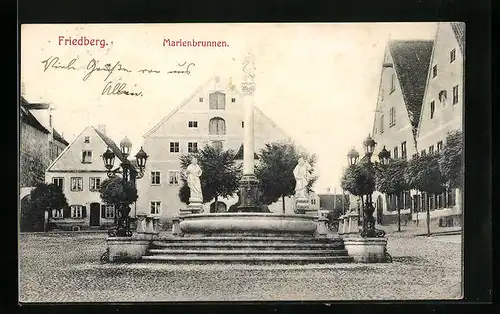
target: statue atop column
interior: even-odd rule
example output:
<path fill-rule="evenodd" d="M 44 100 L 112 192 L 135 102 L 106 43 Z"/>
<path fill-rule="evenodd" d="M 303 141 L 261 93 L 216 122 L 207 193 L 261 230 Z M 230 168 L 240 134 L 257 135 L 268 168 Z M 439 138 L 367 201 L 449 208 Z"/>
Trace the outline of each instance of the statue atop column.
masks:
<path fill-rule="evenodd" d="M 242 87 L 242 91 L 245 93 L 252 93 L 254 92 L 256 88 L 255 79 L 255 73 L 256 69 L 255 62 L 255 56 L 254 56 L 252 51 L 248 50 L 247 54 L 244 59 L 243 62 L 243 70 Z"/>

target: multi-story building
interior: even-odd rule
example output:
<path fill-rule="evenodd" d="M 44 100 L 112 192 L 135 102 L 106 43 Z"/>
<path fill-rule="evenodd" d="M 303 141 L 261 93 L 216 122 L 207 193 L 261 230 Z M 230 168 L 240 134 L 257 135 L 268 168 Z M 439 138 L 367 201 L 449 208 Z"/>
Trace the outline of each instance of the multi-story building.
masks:
<path fill-rule="evenodd" d="M 44 182 L 44 173 L 46 168 L 62 151 L 69 143 L 54 129 L 50 112 L 50 106 L 46 104 L 31 103 L 21 96 L 20 103 L 20 181 L 20 188 L 34 187 L 36 184 Z M 42 115 L 48 115 L 49 118 L 47 122 L 42 119 Z"/>
<path fill-rule="evenodd" d="M 138 211 L 145 211 L 149 214 L 159 215 L 163 221 L 168 220 L 179 213 L 179 209 L 186 206 L 179 199 L 178 193 L 181 183 L 181 167 L 179 157 L 183 154 L 193 152 L 207 145 L 217 145 L 225 149 L 231 149 L 237 152 L 243 143 L 244 118 L 243 97 L 232 84 L 230 79 L 222 78 L 215 76 L 196 89 L 191 95 L 143 136 L 145 139 L 143 147 L 149 156 L 145 171 L 145 177 L 137 182 L 139 197 L 137 204 Z M 271 141 L 290 139 L 270 118 L 255 106 L 254 117 L 255 147 L 256 153 Z M 236 196 L 226 199 L 218 200 L 218 211 L 224 211 L 237 202 Z M 294 202 L 290 198 L 286 200 L 286 212 L 293 212 Z M 273 211 L 282 212 L 282 203 L 275 203 L 268 207 Z M 211 209 L 212 202 L 204 204 L 204 211 L 208 213 Z"/>
<path fill-rule="evenodd" d="M 465 23 L 439 23 L 437 28 L 434 47 L 427 76 L 427 81 L 423 104 L 421 111 L 417 135 L 417 146 L 420 154 L 439 152 L 446 144 L 446 138 L 449 132 L 462 131 L 464 102 L 464 71 Z M 452 189 L 440 195 L 422 195 L 413 208 L 418 211 L 425 211 L 427 206 L 431 208 L 431 218 L 446 217 L 440 221 L 440 225 L 455 225 L 460 223 L 461 205 L 461 196 L 460 189 Z"/>
<path fill-rule="evenodd" d="M 417 144 L 416 137 L 418 130 L 418 125 L 425 91 L 426 79 L 432 53 L 433 41 L 417 41 L 395 40 L 388 42 L 383 60 L 379 92 L 373 128 L 373 137 L 377 144 L 375 155 L 384 147 L 391 152 L 391 158 L 409 158 L 417 153 Z M 395 220 L 396 206 L 401 206 L 401 213 L 406 216 L 410 214 L 411 206 L 411 194 L 409 190 L 399 195 L 385 195 L 375 192 L 373 197 L 376 201 L 378 223 L 386 223 Z"/>
<path fill-rule="evenodd" d="M 377 143 L 375 155 L 384 147 L 391 152 L 391 158 L 411 158 L 417 154 L 424 154 L 442 149 L 447 133 L 454 130 L 461 130 L 463 103 L 463 59 L 465 31 L 463 23 L 439 23 L 434 40 L 430 41 L 390 41 L 387 46 L 382 67 L 381 79 L 373 129 L 373 137 Z M 444 222 L 437 217 L 459 215 L 460 209 L 455 200 L 460 197 L 459 191 L 448 191 L 442 195 L 433 195 L 428 198 L 415 191 L 405 191 L 398 195 L 384 195 L 375 191 L 375 196 L 378 222 L 383 224 L 395 222 L 398 206 L 403 217 L 403 222 L 420 220 L 425 221 L 425 215 L 418 215 L 420 211 L 425 211 L 428 206 L 431 210 L 431 220 L 444 226 Z"/>
<path fill-rule="evenodd" d="M 84 129 L 73 141 L 52 163 L 46 170 L 45 179 L 47 183 L 53 183 L 61 187 L 67 199 L 69 207 L 61 211 L 53 210 L 52 217 L 49 222 L 54 224 L 56 228 L 73 230 L 104 226 L 113 224 L 115 211 L 113 205 L 108 205 L 102 202 L 99 191 L 101 183 L 108 177 L 101 156 L 108 148 L 112 149 L 119 161 L 123 162 L 125 159 L 117 145 L 106 135 L 105 126 L 101 125 L 97 128 L 90 126 Z"/>

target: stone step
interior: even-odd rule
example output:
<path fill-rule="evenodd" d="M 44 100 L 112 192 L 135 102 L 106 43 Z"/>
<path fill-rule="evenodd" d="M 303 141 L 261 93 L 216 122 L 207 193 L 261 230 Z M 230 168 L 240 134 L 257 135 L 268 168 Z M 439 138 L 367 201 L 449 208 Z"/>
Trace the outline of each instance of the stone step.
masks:
<path fill-rule="evenodd" d="M 198 242 L 194 243 L 181 243 L 171 242 L 171 243 L 155 241 L 152 246 L 151 249 L 164 248 L 193 249 L 209 249 L 213 248 L 222 249 L 244 249 L 267 250 L 288 250 L 292 249 L 305 250 L 310 250 L 317 249 L 321 250 L 326 249 L 343 249 L 344 247 L 342 243 L 270 243 L 248 242 L 233 242 L 223 243 L 217 242 L 209 243 L 211 242 L 203 243 Z"/>
<path fill-rule="evenodd" d="M 187 264 L 192 263 L 196 264 L 217 263 L 227 263 L 258 264 L 264 263 L 279 264 L 305 264 L 328 263 L 346 263 L 353 262 L 353 258 L 348 256 L 283 256 L 279 255 L 265 256 L 189 256 L 167 255 L 151 255 L 149 256 L 143 256 L 142 260 L 146 262 L 168 263 L 172 264 L 176 263 L 181 264 Z"/>
<path fill-rule="evenodd" d="M 343 239 L 337 238 L 325 238 L 303 237 L 268 237 L 238 236 L 207 236 L 205 237 L 166 237 L 155 240 L 155 242 L 160 242 L 177 243 L 186 242 L 190 243 L 195 242 L 200 242 L 215 241 L 219 242 L 223 241 L 240 242 L 244 241 L 251 242 L 294 242 L 301 243 L 305 242 L 318 243 L 341 243 Z"/>
<path fill-rule="evenodd" d="M 247 256 L 264 255 L 291 255 L 300 256 L 298 255 L 309 256 L 315 255 L 324 256 L 346 256 L 348 252 L 344 249 L 336 250 L 327 249 L 329 250 L 237 250 L 239 249 L 231 250 L 215 250 L 211 249 L 203 250 L 186 250 L 164 249 L 149 249 L 148 251 L 149 255 L 197 255 L 201 256 L 212 255 L 243 255 Z"/>

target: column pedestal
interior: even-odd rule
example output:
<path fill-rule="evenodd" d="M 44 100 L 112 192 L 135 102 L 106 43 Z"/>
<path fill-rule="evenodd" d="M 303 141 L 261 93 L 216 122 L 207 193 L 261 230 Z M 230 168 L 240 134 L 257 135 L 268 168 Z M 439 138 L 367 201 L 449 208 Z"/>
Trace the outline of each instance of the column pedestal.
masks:
<path fill-rule="evenodd" d="M 241 177 L 240 183 L 240 204 L 237 208 L 237 212 L 259 212 L 263 211 L 259 203 L 259 182 L 255 175 L 251 174 L 246 174 Z"/>

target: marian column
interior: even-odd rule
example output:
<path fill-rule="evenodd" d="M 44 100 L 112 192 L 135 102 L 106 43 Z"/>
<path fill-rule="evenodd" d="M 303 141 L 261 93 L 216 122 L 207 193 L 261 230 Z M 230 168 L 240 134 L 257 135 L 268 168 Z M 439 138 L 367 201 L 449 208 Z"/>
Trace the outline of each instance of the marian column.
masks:
<path fill-rule="evenodd" d="M 241 212 L 256 212 L 260 211 L 259 200 L 259 182 L 256 177 L 254 171 L 254 93 L 256 89 L 255 78 L 255 58 L 251 51 L 249 51 L 243 62 L 243 76 L 241 89 L 243 94 L 244 112 L 244 125 L 243 164 L 243 175 L 240 184 L 240 204 L 237 210 Z"/>

